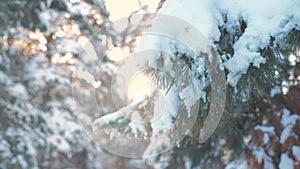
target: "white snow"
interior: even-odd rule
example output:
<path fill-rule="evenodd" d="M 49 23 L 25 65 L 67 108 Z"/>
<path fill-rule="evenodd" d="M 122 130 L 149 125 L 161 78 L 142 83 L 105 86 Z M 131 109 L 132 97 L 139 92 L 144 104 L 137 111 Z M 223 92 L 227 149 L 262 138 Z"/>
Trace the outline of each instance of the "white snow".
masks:
<path fill-rule="evenodd" d="M 218 4 L 219 8 L 223 12 L 227 13 L 228 21 L 228 25 L 232 26 L 237 24 L 239 19 L 242 18 L 246 21 L 247 27 L 244 33 L 234 45 L 234 56 L 225 63 L 225 65 L 230 71 L 228 78 L 228 82 L 233 86 L 235 86 L 241 75 L 246 73 L 248 68 L 251 63 L 256 67 L 260 67 L 260 64 L 265 63 L 266 60 L 258 53 L 258 50 L 265 47 L 269 44 L 270 36 L 274 36 L 277 42 L 293 28 L 299 28 L 299 25 L 300 13 L 297 8 L 300 6 L 300 2 L 296 0 L 290 0 L 283 2 L 279 0 L 265 0 L 267 1 L 251 0 L 242 1 L 234 0 L 225 1 L 220 0 Z"/>
<path fill-rule="evenodd" d="M 28 64 L 27 64 L 25 69 L 26 73 L 23 78 L 28 81 L 29 81 L 29 86 L 33 88 L 33 89 L 40 88 L 44 88 L 51 83 L 58 87 L 65 87 L 69 85 L 71 80 L 67 77 L 63 77 L 64 73 L 67 73 L 67 71 L 61 72 L 58 71 L 56 67 L 52 65 L 48 65 L 47 60 L 47 58 L 39 57 L 32 57 Z"/>
<path fill-rule="evenodd" d="M 279 42 L 288 32 L 294 28 L 299 28 L 300 16 L 300 10 L 297 9 L 300 5 L 300 1 L 296 0 L 288 0 L 284 2 L 277 0 L 266 0 L 268 1 L 250 0 L 243 1 L 235 0 L 167 0 L 164 4 L 159 13 L 166 14 L 182 19 L 194 26 L 204 34 L 212 43 L 220 38 L 220 33 L 217 26 L 224 26 L 229 32 L 233 33 L 239 25 L 240 20 L 242 19 L 246 22 L 247 27 L 241 37 L 236 42 L 233 47 L 234 49 L 234 56 L 224 63 L 225 66 L 230 72 L 227 80 L 230 85 L 235 86 L 242 75 L 246 73 L 250 65 L 252 64 L 257 67 L 266 62 L 266 59 L 261 56 L 259 52 L 260 49 L 266 47 L 269 43 L 271 36 L 275 37 L 275 43 Z M 225 24 L 222 18 L 222 15 L 226 15 L 228 20 Z M 156 42 L 164 43 L 166 42 L 157 40 Z"/>
<path fill-rule="evenodd" d="M 183 101 L 186 107 L 187 113 L 188 111 L 188 117 L 192 116 L 191 115 L 190 112 L 191 107 L 196 104 L 196 103 L 201 97 L 204 101 L 206 97 L 206 93 L 203 91 L 202 91 L 200 87 L 203 86 L 198 79 L 194 79 L 194 85 L 190 85 L 185 88 L 181 91 L 179 95 L 180 97 Z"/>
<path fill-rule="evenodd" d="M 291 54 L 288 59 L 291 65 L 295 66 L 297 61 L 297 57 L 293 54 Z"/>
<path fill-rule="evenodd" d="M 28 99 L 28 94 L 25 88 L 22 84 L 18 83 L 17 84 L 9 86 L 9 92 L 10 92 L 12 96 L 14 96 L 19 99 L 24 99 L 24 100 Z"/>
<path fill-rule="evenodd" d="M 18 154 L 16 158 L 17 158 L 18 163 L 20 164 L 22 168 L 27 168 L 28 166 L 27 162 L 24 157 L 23 155 L 19 154 Z"/>
<path fill-rule="evenodd" d="M 258 150 L 253 151 L 253 156 L 254 154 L 256 158 L 259 163 L 265 162 L 264 163 L 264 167 L 268 169 L 273 169 L 275 168 L 272 161 L 271 157 L 267 156 L 269 155 L 265 153 L 264 149 L 260 147 L 261 148 L 256 149 Z"/>
<path fill-rule="evenodd" d="M 269 142 L 269 138 L 268 134 L 264 133 L 264 144 L 267 144 Z"/>
<path fill-rule="evenodd" d="M 256 125 L 254 129 L 257 130 L 259 130 L 265 133 L 267 133 L 275 135 L 275 130 L 273 126 L 265 126 L 257 125 L 257 127 Z"/>
<path fill-rule="evenodd" d="M 4 158 L 10 158 L 12 155 L 12 153 L 10 149 L 10 145 L 6 140 L 2 138 L 2 135 L 0 138 L 0 149 L 1 157 Z"/>
<path fill-rule="evenodd" d="M 159 134 L 157 133 L 165 132 L 173 128 L 174 127 L 174 123 L 172 119 L 177 117 L 175 116 L 177 116 L 179 112 L 178 112 L 180 105 L 180 100 L 178 94 L 178 88 L 174 87 L 171 87 L 171 88 L 167 94 L 166 97 L 165 103 L 165 107 L 163 110 L 163 112 L 154 112 L 154 117 L 159 117 L 158 119 L 153 121 L 151 124 L 153 131 L 154 134 Z"/>
<path fill-rule="evenodd" d="M 247 161 L 245 160 L 238 160 L 234 161 L 230 163 L 225 166 L 225 169 L 248 169 Z"/>
<path fill-rule="evenodd" d="M 293 132 L 292 130 L 297 121 L 300 120 L 300 117 L 299 116 L 295 114 L 291 115 L 290 111 L 286 109 L 283 109 L 283 115 L 282 113 L 281 123 L 284 128 L 284 129 L 281 134 L 280 139 L 280 143 L 284 143 L 288 138 L 288 137 L 293 136 Z"/>
<path fill-rule="evenodd" d="M 292 148 L 292 150 L 293 154 L 297 161 L 300 161 L 300 147 L 299 146 L 295 146 L 295 144 Z"/>
<path fill-rule="evenodd" d="M 64 39 L 61 39 L 56 43 L 60 44 L 58 45 L 58 49 L 60 52 L 61 53 L 81 54 L 85 54 L 82 52 L 85 52 L 81 44 L 80 43 L 73 39 L 67 38 L 62 38 Z M 87 60 L 95 59 L 95 56 L 93 52 L 95 51 L 93 47 L 92 49 L 90 45 L 89 47 L 89 44 L 85 44 L 87 45 L 83 47 L 88 51 L 88 56 L 84 55 L 88 58 L 83 57 L 84 61 Z"/>
<path fill-rule="evenodd" d="M 297 120 L 300 120 L 300 117 L 299 116 L 295 114 L 291 115 L 290 111 L 287 109 L 283 109 L 283 113 L 281 121 L 281 123 L 284 127 L 292 125 L 290 126 L 294 126 L 296 124 Z"/>
<path fill-rule="evenodd" d="M 294 162 L 290 157 L 289 158 L 287 154 L 282 154 L 280 160 L 279 169 L 294 169 Z"/>
<path fill-rule="evenodd" d="M 56 24 L 52 24 L 50 23 L 54 23 L 56 17 L 57 19 L 59 14 L 56 10 L 48 9 L 43 9 L 45 10 L 41 10 L 43 11 L 39 13 L 39 16 L 42 22 L 47 28 L 50 31 L 55 31 L 57 27 L 57 25 Z"/>
<path fill-rule="evenodd" d="M 281 88 L 279 86 L 275 86 L 275 87 L 271 89 L 270 94 L 271 97 L 275 97 L 274 96 L 281 93 Z"/>
<path fill-rule="evenodd" d="M 183 157 L 185 168 L 188 169 L 192 169 L 192 165 L 193 163 L 191 159 L 190 158 L 190 157 L 185 156 Z"/>
<path fill-rule="evenodd" d="M 292 131 L 292 126 L 288 126 L 285 128 L 284 129 L 281 134 L 280 139 L 280 143 L 282 144 L 291 136 L 293 136 Z"/>
<path fill-rule="evenodd" d="M 67 2 L 68 9 L 72 15 L 78 15 L 85 16 L 89 15 L 90 9 L 91 11 L 91 6 L 89 6 L 86 2 L 82 1 L 78 1 L 78 2 L 72 4 L 72 2 L 70 3 Z"/>
<path fill-rule="evenodd" d="M 9 81 L 9 77 L 4 73 L 0 70 L 0 83 L 7 83 Z"/>
<path fill-rule="evenodd" d="M 79 69 L 78 70 L 78 78 L 83 79 L 88 83 L 91 85 L 95 88 L 97 88 L 101 86 L 101 81 L 96 81 L 94 75 L 89 72 L 85 70 Z"/>
<path fill-rule="evenodd" d="M 0 53 L 0 63 L 1 67 L 5 67 L 6 69 L 10 69 L 10 60 L 5 53 L 1 52 Z M 0 38 L 0 43 L 2 41 Z"/>
<path fill-rule="evenodd" d="M 60 151 L 68 153 L 66 152 L 70 152 L 71 148 L 70 144 L 63 138 L 59 135 L 53 135 L 47 138 L 47 140 L 48 142 Z"/>
<path fill-rule="evenodd" d="M 145 126 L 143 124 L 139 124 L 142 122 L 144 122 L 144 120 L 141 116 L 139 112 L 135 111 L 131 113 L 133 114 L 132 115 L 131 118 L 137 121 L 130 122 L 129 125 L 130 128 L 132 133 L 135 134 L 139 133 L 137 132 L 145 133 L 146 131 Z M 140 123 L 136 123 L 136 122 L 140 122 Z"/>

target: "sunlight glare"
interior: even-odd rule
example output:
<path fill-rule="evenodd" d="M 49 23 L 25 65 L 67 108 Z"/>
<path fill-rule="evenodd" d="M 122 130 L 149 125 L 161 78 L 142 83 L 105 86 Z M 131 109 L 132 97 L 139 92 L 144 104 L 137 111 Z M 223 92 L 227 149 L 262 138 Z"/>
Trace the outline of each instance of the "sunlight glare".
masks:
<path fill-rule="evenodd" d="M 130 83 L 128 90 L 128 99 L 131 101 L 133 101 L 137 99 L 142 99 L 141 97 L 149 96 L 149 93 L 151 93 L 153 89 L 151 87 L 151 82 L 150 78 L 146 75 L 142 73 L 140 73 L 134 77 Z"/>
<path fill-rule="evenodd" d="M 120 61 L 124 59 L 126 54 L 125 53 L 120 47 L 113 47 L 115 48 L 111 49 L 107 55 L 107 57 L 111 60 L 116 62 Z"/>

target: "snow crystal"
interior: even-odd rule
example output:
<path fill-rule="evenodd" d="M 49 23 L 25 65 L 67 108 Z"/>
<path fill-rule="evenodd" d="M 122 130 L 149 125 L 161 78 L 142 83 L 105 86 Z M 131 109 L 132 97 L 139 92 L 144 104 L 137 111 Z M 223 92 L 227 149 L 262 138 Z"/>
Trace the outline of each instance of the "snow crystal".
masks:
<path fill-rule="evenodd" d="M 293 166 L 294 161 L 290 158 L 289 158 L 287 154 L 282 154 L 280 160 L 279 169 L 294 169 L 294 164 Z"/>

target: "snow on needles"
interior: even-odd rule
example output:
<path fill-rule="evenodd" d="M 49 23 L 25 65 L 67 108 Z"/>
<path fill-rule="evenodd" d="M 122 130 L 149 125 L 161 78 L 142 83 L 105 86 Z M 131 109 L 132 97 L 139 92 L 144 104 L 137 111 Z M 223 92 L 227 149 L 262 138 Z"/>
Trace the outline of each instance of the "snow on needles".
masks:
<path fill-rule="evenodd" d="M 243 74 L 246 74 L 250 65 L 260 68 L 261 64 L 266 63 L 266 58 L 260 55 L 260 50 L 266 47 L 270 44 L 271 37 L 275 38 L 275 45 L 279 43 L 292 29 L 300 29 L 300 10 L 298 10 L 300 4 L 300 0 L 288 0 L 284 2 L 277 0 L 268 0 L 264 1 L 254 0 L 246 0 L 244 1 L 234 0 L 168 0 L 163 5 L 159 13 L 168 15 L 183 20 L 197 29 L 206 37 L 212 45 L 217 48 L 217 42 L 221 37 L 220 27 L 225 28 L 227 32 L 234 35 L 239 28 L 242 20 L 246 25 L 244 32 L 238 37 L 236 37 L 233 47 L 233 55 L 228 59 L 224 59 L 224 67 L 228 70 L 227 83 L 235 87 Z M 142 50 L 156 48 L 172 53 L 179 53 L 194 59 L 190 52 L 183 50 L 178 43 L 171 38 L 169 39 L 162 36 L 152 36 L 148 35 L 143 37 L 137 50 Z M 187 110 L 201 98 L 198 97 L 189 99 L 184 95 L 190 91 L 188 87 L 181 94 L 181 99 L 183 99 Z M 157 27 L 162 31 L 168 30 L 173 33 L 176 29 L 171 29 L 177 25 L 168 25 L 167 27 L 156 19 L 151 27 Z M 152 57 L 148 62 L 150 66 L 155 68 L 159 61 L 160 55 Z M 171 64 L 167 58 L 164 58 L 163 66 L 166 70 Z M 192 72 L 204 76 L 204 71 L 200 69 Z M 172 37 L 180 39 L 180 33 L 171 34 L 179 37 Z M 200 93 L 202 89 L 199 89 L 198 94 L 205 96 L 205 93 Z M 269 139 L 266 136 L 265 141 Z"/>
<path fill-rule="evenodd" d="M 280 41 L 287 33 L 293 29 L 300 29 L 300 9 L 299 11 L 300 1 L 296 0 L 286 0 L 288 1 L 272 0 L 261 1 L 257 0 L 247 0 L 243 1 L 235 0 L 172 0 L 167 0 L 163 6 L 160 13 L 171 15 L 182 19 L 190 23 L 203 33 L 212 43 L 219 40 L 220 37 L 219 26 L 224 26 L 228 32 L 233 33 L 239 25 L 240 20 L 246 21 L 247 27 L 242 35 L 235 43 L 233 47 L 234 51 L 234 55 L 223 64 L 229 71 L 227 81 L 230 85 L 235 86 L 242 75 L 246 73 L 250 65 L 258 67 L 266 62 L 266 59 L 260 55 L 259 50 L 269 45 L 271 36 L 275 38 L 275 43 Z M 226 16 L 226 24 L 223 19 L 222 16 Z"/>

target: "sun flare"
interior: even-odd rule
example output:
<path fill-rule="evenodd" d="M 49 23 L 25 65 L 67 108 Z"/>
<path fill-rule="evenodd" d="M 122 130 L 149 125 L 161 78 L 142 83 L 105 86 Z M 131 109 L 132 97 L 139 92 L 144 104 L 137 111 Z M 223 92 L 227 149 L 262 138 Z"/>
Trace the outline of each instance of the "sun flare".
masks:
<path fill-rule="evenodd" d="M 139 75 L 134 76 L 129 85 L 128 90 L 128 97 L 129 101 L 133 101 L 138 99 L 142 99 L 148 96 L 153 91 L 153 87 L 151 87 L 151 81 L 150 77 L 142 73 L 137 74 Z"/>

